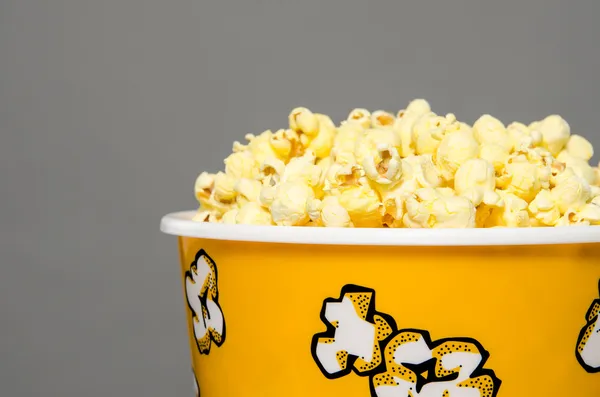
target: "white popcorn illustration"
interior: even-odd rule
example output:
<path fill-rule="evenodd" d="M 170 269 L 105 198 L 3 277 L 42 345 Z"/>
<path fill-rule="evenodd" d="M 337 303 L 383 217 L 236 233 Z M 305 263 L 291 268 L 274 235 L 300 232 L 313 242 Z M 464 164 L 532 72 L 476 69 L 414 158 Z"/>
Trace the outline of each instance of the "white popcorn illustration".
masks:
<path fill-rule="evenodd" d="M 353 372 L 361 376 L 369 376 L 371 397 L 496 397 L 501 383 L 492 370 L 483 368 L 490 354 L 473 338 L 450 338 L 432 341 L 427 331 L 411 329 L 397 329 L 393 318 L 375 310 L 375 290 L 355 285 L 347 285 L 342 288 L 340 299 L 325 298 L 320 318 L 327 325 L 327 331 L 315 335 L 312 342 L 311 351 L 316 364 L 327 378 L 335 379 Z"/>
<path fill-rule="evenodd" d="M 204 250 L 200 250 L 197 254 L 195 260 L 191 265 L 190 270 L 185 273 L 185 289 L 188 305 L 191 311 L 194 335 L 200 354 L 209 354 L 213 341 L 217 346 L 221 346 L 225 340 L 225 323 L 223 314 L 218 301 L 217 270 L 215 262 Z"/>
<path fill-rule="evenodd" d="M 326 377 L 335 378 L 343 376 L 353 370 L 358 374 L 367 373 L 377 368 L 382 362 L 382 350 L 379 343 L 390 335 L 395 325 L 392 318 L 374 311 L 374 290 L 352 285 L 346 285 L 342 290 L 340 299 L 326 299 L 321 314 L 322 319 L 328 326 L 328 330 L 324 333 L 313 336 L 312 355 Z"/>
<path fill-rule="evenodd" d="M 386 372 L 374 375 L 371 379 L 371 385 L 375 397 L 404 397 L 409 396 L 418 397 L 490 397 L 495 396 L 500 385 L 500 380 L 495 377 L 493 371 L 482 369 L 489 355 L 475 339 L 465 338 L 444 339 L 432 342 L 427 332 L 418 330 L 403 330 L 392 338 L 387 344 L 385 350 Z"/>
<path fill-rule="evenodd" d="M 579 362 L 587 372 L 594 373 L 600 372 L 600 299 L 595 299 L 589 309 L 586 315 L 587 323 L 581 331 L 578 340 L 576 350 L 576 356 Z M 599 291 L 600 289 L 600 281 L 599 283 Z"/>

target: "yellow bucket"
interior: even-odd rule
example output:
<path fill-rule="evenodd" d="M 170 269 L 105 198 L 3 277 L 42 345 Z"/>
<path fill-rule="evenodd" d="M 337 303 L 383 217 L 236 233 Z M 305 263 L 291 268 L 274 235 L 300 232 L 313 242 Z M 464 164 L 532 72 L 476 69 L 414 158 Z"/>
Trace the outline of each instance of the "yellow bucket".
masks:
<path fill-rule="evenodd" d="M 600 256 L 600 227 L 460 229 L 341 229 L 229 225 L 192 222 L 190 211 L 164 216 L 161 226 L 164 232 L 178 237 L 194 377 L 203 397 L 293 396 L 396 397 L 600 397 Z"/>

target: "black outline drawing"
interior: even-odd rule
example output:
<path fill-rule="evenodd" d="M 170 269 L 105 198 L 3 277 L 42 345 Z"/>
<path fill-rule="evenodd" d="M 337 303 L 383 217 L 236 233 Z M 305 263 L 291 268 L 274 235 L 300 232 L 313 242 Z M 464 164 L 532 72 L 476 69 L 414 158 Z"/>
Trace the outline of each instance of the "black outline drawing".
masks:
<path fill-rule="evenodd" d="M 218 348 L 225 342 L 226 336 L 226 327 L 225 316 L 218 300 L 219 296 L 218 279 L 218 272 L 216 263 L 213 258 L 208 255 L 204 249 L 200 249 L 196 255 L 194 260 L 190 265 L 190 269 L 185 272 L 184 277 L 184 286 L 186 294 L 186 302 L 191 313 L 192 317 L 192 328 L 193 336 L 200 354 L 209 355 L 211 348 L 213 342 Z M 221 339 L 219 342 L 215 340 L 211 333 L 206 326 L 206 321 L 203 314 L 198 315 L 191 306 L 187 296 L 187 288 L 186 281 L 188 277 L 193 280 L 191 273 L 192 267 L 196 265 L 201 256 L 204 256 L 214 264 L 214 281 L 216 285 L 216 291 L 215 298 L 213 301 L 220 311 L 223 316 L 223 330 L 221 335 Z M 193 317 L 196 316 L 204 322 L 207 329 L 208 336 L 210 342 L 207 349 L 202 349 L 196 337 L 193 325 Z M 204 296 L 199 296 L 200 303 L 203 308 L 206 308 L 207 294 Z M 210 314 L 207 309 L 208 317 Z"/>
<path fill-rule="evenodd" d="M 324 299 L 320 315 L 320 319 L 326 327 L 326 331 L 314 335 L 311 342 L 311 356 L 324 376 L 329 379 L 337 379 L 353 372 L 362 377 L 369 376 L 369 390 L 372 397 L 377 397 L 373 383 L 373 376 L 387 372 L 386 351 L 386 345 L 399 334 L 406 332 L 419 333 L 423 338 L 430 351 L 447 342 L 470 343 L 477 347 L 481 356 L 481 360 L 477 367 L 473 370 L 468 379 L 472 379 L 482 376 L 489 376 L 492 380 L 494 388 L 492 392 L 492 397 L 496 397 L 502 382 L 495 374 L 494 370 L 483 368 L 491 354 L 476 339 L 467 337 L 445 338 L 433 341 L 428 331 L 410 328 L 398 329 L 395 320 L 389 315 L 375 310 L 376 294 L 374 289 L 352 284 L 347 284 L 342 287 L 339 298 L 328 298 Z M 326 371 L 321 364 L 316 354 L 317 343 L 320 338 L 334 338 L 336 327 L 326 319 L 325 314 L 327 303 L 340 303 L 347 293 L 371 293 L 371 298 L 365 318 L 368 323 L 375 324 L 374 316 L 378 315 L 386 321 L 392 329 L 391 334 L 379 342 L 382 358 L 381 363 L 373 369 L 365 372 L 358 372 L 354 367 L 354 363 L 358 357 L 349 354 L 346 368 L 342 371 L 331 374 Z M 422 377 L 422 373 L 417 373 L 417 383 L 416 387 L 418 392 L 426 383 L 448 381 L 458 378 L 458 374 L 452 374 L 439 378 L 435 377 L 435 371 L 429 371 L 427 378 Z M 409 370 L 427 365 L 431 366 L 436 364 L 437 359 L 433 358 L 417 365 L 402 364 Z"/>
<path fill-rule="evenodd" d="M 484 348 L 480 342 L 473 338 L 465 337 L 458 337 L 454 338 L 450 337 L 436 340 L 432 340 L 429 331 L 409 328 L 398 330 L 391 335 L 391 338 L 395 338 L 398 335 L 405 332 L 416 333 L 420 334 L 423 338 L 428 348 L 432 350 L 441 345 L 448 342 L 465 343 L 469 343 L 476 346 L 482 358 L 477 367 L 473 370 L 468 379 L 473 379 L 478 377 L 487 375 L 491 378 L 495 389 L 492 393 L 492 397 L 496 396 L 500 388 L 502 381 L 496 376 L 494 370 L 483 368 L 491 354 Z M 420 392 L 420 390 L 425 384 L 448 381 L 458 378 L 458 373 L 449 375 L 439 378 L 435 377 L 435 371 L 429 371 L 428 375 L 434 374 L 434 379 L 429 379 L 430 375 L 427 379 L 422 379 L 421 374 L 413 371 L 417 376 L 416 392 Z M 418 367 L 430 361 L 429 365 L 434 366 L 437 362 L 437 358 L 433 358 L 417 365 L 399 363 L 412 371 L 411 367 Z M 370 389 L 372 397 L 377 397 L 373 383 L 373 377 L 370 377 Z M 388 372 L 386 367 L 381 373 Z"/>
<path fill-rule="evenodd" d="M 584 336 L 587 329 L 593 324 L 600 320 L 600 313 L 596 314 L 594 317 L 590 318 L 592 311 L 596 305 L 596 304 L 600 305 L 600 298 L 594 300 L 586 313 L 585 318 L 587 322 L 580 332 L 577 341 L 575 348 L 575 352 L 576 358 L 580 365 L 589 373 L 600 373 L 600 367 L 592 367 L 585 363 L 579 352 L 579 346 Z M 600 279 L 598 285 L 599 295 L 600 293 Z M 600 351 L 598 353 L 600 356 Z"/>
<path fill-rule="evenodd" d="M 336 379 L 344 376 L 354 371 L 358 376 L 366 376 L 377 371 L 384 363 L 383 357 L 385 342 L 393 335 L 396 328 L 395 320 L 390 316 L 384 313 L 375 311 L 375 291 L 372 289 L 352 284 L 348 284 L 342 287 L 339 298 L 327 298 L 324 300 L 320 314 L 320 319 L 326 326 L 326 331 L 321 333 L 315 334 L 312 339 L 311 348 L 311 352 L 312 356 L 322 373 L 329 379 Z M 316 350 L 319 338 L 334 338 L 336 328 L 326 319 L 325 314 L 326 307 L 328 303 L 341 303 L 344 297 L 347 293 L 371 293 L 371 298 L 365 319 L 365 321 L 375 325 L 374 316 L 379 315 L 387 322 L 392 329 L 392 332 L 390 336 L 379 342 L 382 356 L 382 362 L 375 368 L 369 371 L 363 372 L 359 372 L 354 368 L 354 364 L 358 356 L 348 354 L 348 359 L 346 369 L 332 374 L 328 373 L 323 367 L 317 357 Z"/>

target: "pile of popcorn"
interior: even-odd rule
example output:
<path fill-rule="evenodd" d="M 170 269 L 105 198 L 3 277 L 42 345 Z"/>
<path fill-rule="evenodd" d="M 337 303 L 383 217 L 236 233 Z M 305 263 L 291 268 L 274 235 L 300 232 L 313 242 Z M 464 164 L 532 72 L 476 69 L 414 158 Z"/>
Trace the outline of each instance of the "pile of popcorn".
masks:
<path fill-rule="evenodd" d="M 582 136 L 571 134 L 569 124 L 557 114 L 527 125 L 517 122 L 507 125 L 489 115 L 482 115 L 472 126 L 457 120 L 454 114 L 436 115 L 425 100 L 417 99 L 395 115 L 382 110 L 356 109 L 337 127 L 328 116 L 312 112 L 306 108 L 295 108 L 289 115 L 289 128 L 246 136 L 247 144 L 234 142 L 232 154 L 225 159 L 225 171 L 214 174 L 202 172 L 195 182 L 195 194 L 201 206 L 194 220 L 214 223 L 291 226 L 447 228 L 600 225 L 600 169 L 588 164 L 594 153 L 592 145 Z"/>

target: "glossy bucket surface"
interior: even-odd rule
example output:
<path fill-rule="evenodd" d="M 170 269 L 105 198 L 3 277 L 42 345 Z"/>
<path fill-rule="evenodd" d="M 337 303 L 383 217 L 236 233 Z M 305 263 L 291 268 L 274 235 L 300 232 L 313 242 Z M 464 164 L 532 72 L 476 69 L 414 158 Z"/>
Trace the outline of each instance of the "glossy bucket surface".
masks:
<path fill-rule="evenodd" d="M 180 259 L 194 375 L 203 397 L 280 396 L 417 397 L 462 397 L 485 396 L 518 397 L 600 397 L 600 329 L 598 324 L 600 265 L 600 243 L 512 246 L 396 246 L 289 244 L 179 237 Z"/>

